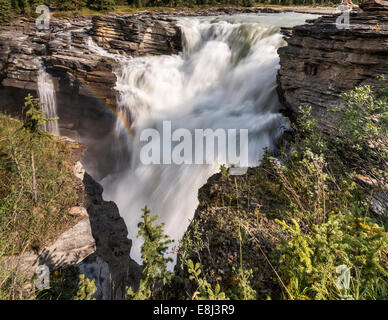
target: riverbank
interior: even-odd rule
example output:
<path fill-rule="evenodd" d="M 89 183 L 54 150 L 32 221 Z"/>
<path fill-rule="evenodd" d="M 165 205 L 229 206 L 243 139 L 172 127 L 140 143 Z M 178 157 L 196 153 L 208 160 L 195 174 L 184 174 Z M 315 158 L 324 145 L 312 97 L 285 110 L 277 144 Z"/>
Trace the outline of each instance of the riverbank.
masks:
<path fill-rule="evenodd" d="M 200 16 L 223 15 L 246 13 L 274 13 L 289 12 L 304 13 L 328 15 L 336 13 L 336 6 L 293 6 L 271 5 L 260 4 L 252 7 L 217 6 L 196 6 L 192 8 L 186 7 L 171 8 L 169 7 L 158 7 L 136 8 L 129 6 L 117 6 L 114 10 L 105 12 L 92 10 L 87 8 L 84 8 L 78 11 L 57 11 L 53 12 L 53 18 L 59 18 L 85 16 L 113 14 L 123 15 L 126 14 L 143 14 L 147 13 L 152 14 L 163 14 L 177 16 Z"/>

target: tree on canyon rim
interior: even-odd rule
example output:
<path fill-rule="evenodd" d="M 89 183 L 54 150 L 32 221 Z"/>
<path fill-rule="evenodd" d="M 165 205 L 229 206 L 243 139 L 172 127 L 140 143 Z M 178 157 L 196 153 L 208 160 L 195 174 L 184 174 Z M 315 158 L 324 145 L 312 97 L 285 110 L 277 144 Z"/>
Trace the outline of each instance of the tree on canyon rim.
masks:
<path fill-rule="evenodd" d="M 11 1 L 9 0 L 0 0 L 0 25 L 8 25 L 11 23 L 12 15 L 12 10 Z"/>

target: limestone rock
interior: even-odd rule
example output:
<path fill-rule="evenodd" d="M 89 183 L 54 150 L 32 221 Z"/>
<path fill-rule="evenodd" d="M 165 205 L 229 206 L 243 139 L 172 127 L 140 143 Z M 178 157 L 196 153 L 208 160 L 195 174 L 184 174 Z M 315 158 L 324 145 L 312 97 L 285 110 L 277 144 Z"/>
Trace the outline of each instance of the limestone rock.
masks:
<path fill-rule="evenodd" d="M 84 207 L 80 206 L 76 206 L 78 207 L 73 207 L 69 209 L 68 214 L 72 216 L 81 217 L 88 217 L 88 215 L 87 211 Z"/>
<path fill-rule="evenodd" d="M 75 166 L 74 168 L 74 172 L 75 176 L 81 180 L 83 180 L 85 172 L 85 171 L 82 164 L 78 161 Z"/>
<path fill-rule="evenodd" d="M 348 91 L 359 85 L 369 84 L 381 87 L 382 83 L 375 78 L 379 75 L 388 73 L 388 16 L 387 11 L 373 11 L 375 7 L 365 6 L 363 11 L 354 11 L 350 13 L 350 21 L 349 28 L 337 28 L 336 21 L 339 14 L 332 16 L 324 16 L 301 26 L 293 27 L 291 34 L 289 29 L 285 30 L 287 45 L 279 49 L 280 61 L 281 66 L 278 75 L 278 91 L 280 99 L 289 114 L 293 115 L 297 113 L 298 107 L 307 104 L 313 106 L 313 113 L 323 128 L 329 127 L 331 120 L 325 118 L 326 113 L 329 108 L 336 106 L 341 106 L 340 93 Z"/>
<path fill-rule="evenodd" d="M 20 256 L 9 257 L 6 262 L 6 265 L 11 266 L 19 273 L 23 273 L 27 278 L 33 275 L 38 266 L 45 265 L 52 271 L 72 265 L 78 264 L 88 256 L 96 251 L 96 246 L 95 241 L 93 237 L 89 220 L 86 219 L 81 221 L 73 227 L 65 232 L 57 239 L 53 245 L 43 249 L 37 254 L 32 252 L 28 252 Z"/>
<path fill-rule="evenodd" d="M 181 29 L 176 24 L 175 20 L 158 16 L 156 17 L 143 14 L 144 15 L 110 16 L 97 16 L 93 17 L 93 29 L 92 27 L 93 38 L 99 45 L 114 53 L 123 53 L 133 56 L 172 54 L 178 54 L 182 49 Z"/>
<path fill-rule="evenodd" d="M 86 275 L 90 279 L 94 279 L 97 290 L 95 293 L 93 298 L 104 300 L 112 300 L 111 289 L 111 280 L 109 264 L 96 254 L 92 254 L 79 264 L 78 267 L 80 273 Z"/>
<path fill-rule="evenodd" d="M 373 11 L 377 13 L 379 12 L 382 14 L 387 13 L 388 11 L 388 1 L 380 0 L 368 0 L 366 1 L 365 1 L 360 4 L 360 8 L 365 11 Z"/>

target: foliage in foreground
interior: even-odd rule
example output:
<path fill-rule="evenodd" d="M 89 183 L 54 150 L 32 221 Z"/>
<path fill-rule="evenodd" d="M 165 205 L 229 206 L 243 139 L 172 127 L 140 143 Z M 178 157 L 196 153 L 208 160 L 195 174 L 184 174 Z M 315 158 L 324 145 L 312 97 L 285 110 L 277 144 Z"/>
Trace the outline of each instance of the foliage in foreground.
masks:
<path fill-rule="evenodd" d="M 71 153 L 63 143 L 56 140 L 48 133 L 40 129 L 46 121 L 52 120 L 44 117 L 38 100 L 29 95 L 26 99 L 25 106 L 25 118 L 23 122 L 12 118 L 0 113 L 0 299 L 6 299 L 21 298 L 20 293 L 26 282 L 31 281 L 18 271 L 17 267 L 4 262 L 8 256 L 18 255 L 28 251 L 38 251 L 45 246 L 51 244 L 62 233 L 78 222 L 78 218 L 68 215 L 67 210 L 78 202 L 77 192 L 75 187 L 76 183 L 73 173 L 74 162 Z"/>
<path fill-rule="evenodd" d="M 148 207 L 144 209 L 143 222 L 139 223 L 139 235 L 145 241 L 142 247 L 143 273 L 138 290 L 129 289 L 128 294 L 129 299 L 254 299 L 258 298 L 285 299 L 388 299 L 388 243 L 385 219 L 371 212 L 370 201 L 374 193 L 386 193 L 388 87 L 376 93 L 364 85 L 343 96 L 346 105 L 339 115 L 340 129 L 328 136 L 322 134 L 310 114 L 311 107 L 303 107 L 297 125 L 296 143 L 279 160 L 266 155 L 259 168 L 251 168 L 245 176 L 231 177 L 224 166 L 218 176 L 220 186 L 210 191 L 200 215 L 191 225 L 178 250 L 179 263 L 174 272 L 168 271 L 167 264 L 172 260 L 165 257 L 172 242 L 164 234 L 162 225 L 154 225 L 157 216 L 151 217 Z M 39 101 L 30 96 L 26 98 L 26 117 L 23 123 L 0 114 L 0 142 L 0 206 L 1 214 L 0 263 L 7 255 L 20 253 L 31 249 L 36 250 L 53 239 L 67 225 L 75 222 L 64 212 L 76 197 L 73 187 L 72 164 L 70 155 L 64 146 L 40 128 L 47 120 L 41 111 Z M 18 298 L 25 282 L 17 272 L 0 264 L 0 299 Z M 82 277 L 74 299 L 91 299 L 96 289 L 94 283 Z M 368 184 L 360 183 L 360 176 L 366 177 Z"/>
<path fill-rule="evenodd" d="M 127 299 L 134 300 L 163 299 L 172 298 L 171 293 L 167 292 L 172 288 L 168 288 L 173 282 L 182 282 L 181 278 L 168 270 L 167 263 L 174 261 L 169 257 L 165 257 L 172 242 L 164 233 L 163 229 L 164 225 L 163 223 L 155 225 L 154 224 L 158 217 L 158 215 L 150 216 L 151 212 L 147 206 L 143 209 L 143 221 L 138 224 L 139 230 L 138 237 L 142 237 L 144 241 L 141 249 L 143 262 L 141 278 L 139 288 L 134 292 L 133 288 L 128 288 L 127 295 Z M 222 300 L 226 299 L 225 293 L 220 291 L 220 285 L 216 285 L 214 289 L 206 280 L 200 277 L 201 271 L 199 263 L 194 264 L 192 260 L 183 261 L 186 268 L 189 274 L 188 278 L 196 283 L 196 290 L 188 297 L 194 300 Z"/>
<path fill-rule="evenodd" d="M 341 298 L 356 299 L 388 299 L 388 277 L 387 266 L 388 234 L 382 220 L 370 214 L 370 200 L 374 193 L 387 193 L 387 173 L 388 154 L 387 138 L 388 86 L 376 93 L 368 86 L 361 86 L 342 96 L 345 103 L 345 109 L 341 111 L 337 109 L 338 116 L 334 140 L 324 140 L 315 121 L 310 118 L 311 107 L 302 108 L 299 123 L 303 140 L 299 154 L 296 151 L 286 167 L 275 166 L 288 191 L 290 203 L 294 203 L 292 213 L 288 218 L 290 222 L 278 221 L 287 236 L 279 247 L 282 254 L 280 273 L 286 285 L 289 298 L 298 299 L 337 299 Z M 350 281 L 345 285 L 338 282 L 339 277 L 338 268 L 343 264 L 349 271 Z M 372 182 L 367 186 L 359 183 L 360 174 Z M 301 188 L 306 190 L 301 195 Z"/>

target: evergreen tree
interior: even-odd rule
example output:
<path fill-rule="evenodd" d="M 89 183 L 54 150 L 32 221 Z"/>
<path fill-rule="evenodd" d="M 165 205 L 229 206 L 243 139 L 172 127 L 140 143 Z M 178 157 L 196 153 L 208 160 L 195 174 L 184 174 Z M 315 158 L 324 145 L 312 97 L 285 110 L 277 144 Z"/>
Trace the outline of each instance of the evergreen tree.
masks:
<path fill-rule="evenodd" d="M 115 7 L 115 0 L 98 0 L 96 4 L 96 9 L 102 11 L 106 11 L 113 10 Z"/>
<path fill-rule="evenodd" d="M 22 13 L 21 12 L 21 7 L 19 3 L 19 0 L 12 0 L 12 7 L 15 13 L 16 12 L 18 14 Z"/>
<path fill-rule="evenodd" d="M 143 210 L 142 222 L 138 224 L 139 231 L 137 236 L 143 238 L 144 242 L 141 248 L 141 252 L 143 264 L 142 276 L 139 289 L 136 293 L 130 288 L 127 293 L 129 299 L 138 300 L 152 299 L 153 296 L 157 295 L 157 290 L 162 288 L 162 285 L 168 281 L 171 277 L 171 273 L 167 269 L 167 264 L 173 260 L 165 257 L 169 246 L 172 242 L 167 235 L 164 234 L 164 224 L 154 225 L 154 222 L 157 220 L 158 216 L 150 216 L 151 212 L 147 206 Z"/>
<path fill-rule="evenodd" d="M 12 11 L 11 0 L 0 0 L 0 25 L 9 25 L 11 24 L 12 16 Z"/>
<path fill-rule="evenodd" d="M 86 1 L 82 0 L 62 0 L 56 2 L 58 6 L 59 9 L 64 11 L 71 10 L 80 10 L 82 7 L 86 5 Z"/>
<path fill-rule="evenodd" d="M 46 122 L 50 121 L 57 120 L 57 118 L 46 118 L 43 111 L 41 107 L 44 103 L 41 103 L 39 99 L 34 97 L 29 93 L 25 100 L 25 104 L 23 108 L 25 113 L 25 117 L 24 121 L 23 128 L 27 130 L 33 134 L 39 136 L 50 136 L 47 132 L 42 129 L 42 127 Z"/>

